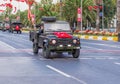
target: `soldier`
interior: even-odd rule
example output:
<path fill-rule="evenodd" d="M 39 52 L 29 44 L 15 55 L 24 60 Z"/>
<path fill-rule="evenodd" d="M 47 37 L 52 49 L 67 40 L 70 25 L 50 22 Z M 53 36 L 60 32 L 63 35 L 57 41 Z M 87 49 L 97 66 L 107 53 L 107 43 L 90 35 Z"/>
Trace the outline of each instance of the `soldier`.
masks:
<path fill-rule="evenodd" d="M 39 34 L 43 33 L 44 27 L 42 23 L 39 28 Z"/>

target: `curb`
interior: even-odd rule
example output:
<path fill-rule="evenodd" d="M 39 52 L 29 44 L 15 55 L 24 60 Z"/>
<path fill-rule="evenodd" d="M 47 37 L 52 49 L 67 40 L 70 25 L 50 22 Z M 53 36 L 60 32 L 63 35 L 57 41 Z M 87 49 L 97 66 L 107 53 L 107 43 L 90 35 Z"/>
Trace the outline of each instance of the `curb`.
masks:
<path fill-rule="evenodd" d="M 73 35 L 79 37 L 81 39 L 87 39 L 94 40 L 98 40 L 111 41 L 118 42 L 118 37 L 105 36 L 95 36 L 83 35 Z"/>

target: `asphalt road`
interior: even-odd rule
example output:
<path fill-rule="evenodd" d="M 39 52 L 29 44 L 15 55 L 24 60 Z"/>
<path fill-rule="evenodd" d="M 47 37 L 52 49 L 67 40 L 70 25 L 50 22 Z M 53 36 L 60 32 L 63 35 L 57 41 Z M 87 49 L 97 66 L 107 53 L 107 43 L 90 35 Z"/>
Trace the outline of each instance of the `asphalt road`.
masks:
<path fill-rule="evenodd" d="M 40 50 L 38 55 L 34 55 L 32 52 L 32 42 L 29 41 L 29 37 L 27 33 L 18 34 L 5 32 L 0 31 L 0 84 L 120 84 L 120 43 L 118 42 L 104 41 L 86 40 L 82 40 L 81 38 L 81 45 L 82 49 L 80 51 L 81 53 L 79 58 L 78 59 L 72 58 L 72 56 L 65 53 L 61 55 L 56 54 L 54 53 L 52 54 L 53 58 L 49 59 L 46 59 L 41 56 L 41 52 Z"/>

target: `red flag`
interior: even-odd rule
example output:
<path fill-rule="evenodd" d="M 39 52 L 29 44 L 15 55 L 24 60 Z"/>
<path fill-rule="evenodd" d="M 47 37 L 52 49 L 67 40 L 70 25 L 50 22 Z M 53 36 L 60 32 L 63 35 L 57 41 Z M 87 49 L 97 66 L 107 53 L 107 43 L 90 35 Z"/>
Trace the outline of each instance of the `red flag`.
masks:
<path fill-rule="evenodd" d="M 21 2 L 25 2 L 27 0 L 17 0 L 15 1 Z"/>
<path fill-rule="evenodd" d="M 25 0 L 26 3 L 30 6 L 32 6 L 33 3 L 35 3 L 35 0 Z"/>
<path fill-rule="evenodd" d="M 3 7 L 7 5 L 5 4 L 0 4 L 0 6 L 4 6 Z"/>
<path fill-rule="evenodd" d="M 77 16 L 78 14 L 77 21 L 80 22 L 82 21 L 82 15 L 81 17 L 82 11 L 81 7 L 80 9 L 79 7 L 77 10 Z"/>
<path fill-rule="evenodd" d="M 6 3 L 6 7 L 12 8 L 13 7 L 11 3 Z"/>
<path fill-rule="evenodd" d="M 41 7 L 41 8 L 38 9 L 41 11 L 43 11 L 45 9 Z"/>
<path fill-rule="evenodd" d="M 17 8 L 15 6 L 14 9 L 14 13 L 15 13 Z"/>
<path fill-rule="evenodd" d="M 99 7 L 97 6 L 93 6 L 93 7 L 96 11 Z"/>
<path fill-rule="evenodd" d="M 35 16 L 36 15 L 32 14 L 31 15 L 32 24 L 36 23 L 35 22 Z"/>
<path fill-rule="evenodd" d="M 102 10 L 104 8 L 101 6 L 98 7 Z"/>
<path fill-rule="evenodd" d="M 88 6 L 88 9 L 91 11 L 93 8 L 93 6 Z"/>
<path fill-rule="evenodd" d="M 32 19 L 31 18 L 31 11 L 29 6 L 28 13 L 28 20 Z"/>
<path fill-rule="evenodd" d="M 6 10 L 0 10 L 0 12 L 4 12 Z"/>

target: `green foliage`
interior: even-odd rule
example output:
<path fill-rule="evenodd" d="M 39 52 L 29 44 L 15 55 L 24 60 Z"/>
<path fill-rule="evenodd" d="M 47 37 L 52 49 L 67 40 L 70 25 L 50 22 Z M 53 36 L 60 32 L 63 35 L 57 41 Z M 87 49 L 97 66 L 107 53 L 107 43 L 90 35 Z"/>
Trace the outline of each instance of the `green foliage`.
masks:
<path fill-rule="evenodd" d="M 63 8 L 64 13 L 63 11 L 63 17 L 71 23 L 74 21 L 77 21 L 77 8 L 81 7 L 81 0 L 66 0 L 64 4 L 65 4 Z M 88 10 L 88 6 L 93 6 L 94 5 L 93 0 L 82 0 L 82 11 L 83 9 L 82 13 L 82 17 L 83 25 L 84 25 L 88 24 L 86 23 L 88 19 L 91 23 L 95 22 L 96 13 L 97 12 Z"/>
<path fill-rule="evenodd" d="M 109 24 L 114 17 L 116 13 L 116 0 L 104 0 L 104 16 L 105 20 L 104 18 L 105 22 L 104 22 L 106 27 L 108 27 L 108 22 Z"/>
<path fill-rule="evenodd" d="M 57 16 L 59 19 L 66 20 L 72 24 L 74 23 L 72 22 L 77 22 L 77 8 L 81 7 L 81 0 L 61 0 L 63 1 L 61 5 L 61 3 L 52 4 L 52 0 L 41 0 L 41 2 L 33 5 L 32 10 L 32 14 L 35 14 L 35 18 L 36 24 L 38 24 L 42 21 L 39 19 L 43 16 Z M 92 6 L 97 5 L 94 2 L 94 0 L 82 0 L 82 16 L 83 26 L 86 26 L 87 25 L 87 21 L 90 21 L 88 22 L 95 26 L 96 20 L 96 14 L 97 14 L 96 10 L 89 11 L 88 6 Z M 107 25 L 113 18 L 116 13 L 116 0 L 103 0 L 104 2 L 104 18 L 105 22 L 104 20 L 106 27 Z M 26 9 L 24 12 L 20 12 L 20 19 L 23 24 L 27 26 L 29 25 L 30 27 L 31 23 L 29 20 L 28 22 L 28 18 L 27 15 L 28 11 Z M 14 19 L 19 15 L 19 11 L 16 15 L 10 14 L 12 10 L 7 8 L 6 10 L 7 11 L 2 14 L 1 14 L 0 18 L 4 18 L 3 19 L 7 16 L 10 15 L 10 18 L 14 18 Z M 42 8 L 42 10 L 39 9 Z"/>

